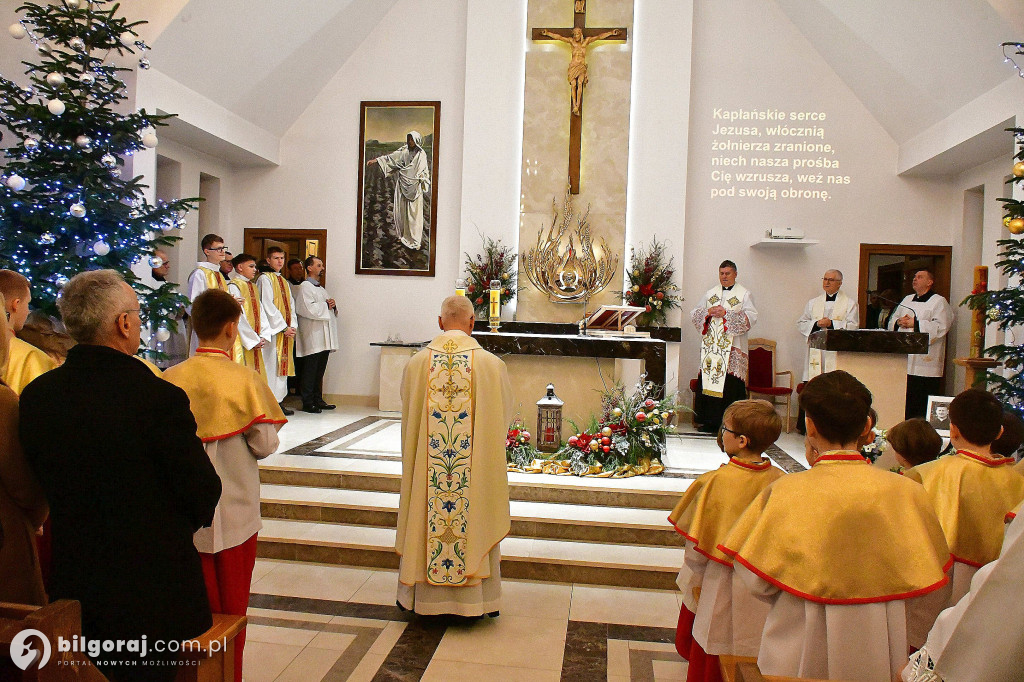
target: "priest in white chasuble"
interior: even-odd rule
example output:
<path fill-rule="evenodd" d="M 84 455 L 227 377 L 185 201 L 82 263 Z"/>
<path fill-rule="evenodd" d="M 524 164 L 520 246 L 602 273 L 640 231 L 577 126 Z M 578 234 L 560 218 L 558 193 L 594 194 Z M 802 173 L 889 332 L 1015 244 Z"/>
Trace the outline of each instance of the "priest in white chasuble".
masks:
<path fill-rule="evenodd" d="M 770 603 L 758 657 L 758 666 L 764 675 L 871 682 L 895 679 L 904 666 L 911 648 L 920 647 L 948 597 L 951 556 L 939 521 L 923 488 L 905 477 L 873 467 L 856 451 L 857 441 L 869 428 L 870 391 L 850 374 L 836 370 L 811 379 L 800 396 L 806 415 L 809 470 L 784 476 L 762 492 L 739 518 L 721 547 L 733 559 L 736 575 L 754 595 Z"/>
<path fill-rule="evenodd" d="M 262 305 L 259 292 L 253 281 L 257 278 L 256 260 L 253 255 L 242 253 L 232 259 L 233 271 L 229 277 L 228 292 L 239 301 L 243 311 L 234 347 L 233 360 L 255 371 L 266 381 L 267 371 L 263 356 L 262 349 L 271 344 L 272 332 L 267 322 L 267 317 Z M 240 324 L 242 320 L 247 321 L 245 325 Z"/>
<path fill-rule="evenodd" d="M 295 344 L 298 322 L 294 300 L 289 283 L 281 274 L 285 264 L 285 252 L 279 247 L 270 247 L 267 252 L 267 260 L 273 271 L 262 274 L 257 281 L 261 301 L 266 317 L 267 333 L 272 336 L 273 342 L 264 346 L 263 355 L 267 371 L 268 384 L 280 404 L 288 394 L 288 377 L 295 376 Z M 291 410 L 284 408 L 282 403 L 282 409 L 286 415 L 292 414 Z"/>
<path fill-rule="evenodd" d="M 746 398 L 746 383 L 748 375 L 748 347 L 747 334 L 756 322 L 758 314 L 749 291 L 741 285 L 736 283 L 737 269 L 734 261 L 726 260 L 719 267 L 719 285 L 707 291 L 702 303 L 691 312 L 691 320 L 702 336 L 698 383 L 695 395 L 695 423 L 701 432 L 716 433 L 720 427 L 724 410 L 733 402 Z"/>
<path fill-rule="evenodd" d="M 859 313 L 857 302 L 840 290 L 843 282 L 843 274 L 838 270 L 833 269 L 825 272 L 822 279 L 823 293 L 809 301 L 797 323 L 797 328 L 807 341 L 814 332 L 830 329 L 857 329 L 859 322 Z M 821 373 L 834 370 L 836 353 L 808 347 L 803 376 L 805 382 Z M 804 433 L 804 415 L 802 409 L 798 416 L 797 428 L 800 433 Z"/>
<path fill-rule="evenodd" d="M 394 199 L 394 226 L 398 237 L 403 245 L 409 249 L 418 250 L 421 245 L 424 215 L 424 194 L 430 190 L 431 181 L 429 163 L 426 153 L 422 146 L 422 135 L 416 131 L 409 131 L 406 145 L 387 155 L 368 161 L 366 165 L 377 164 L 386 177 L 397 172 Z"/>
<path fill-rule="evenodd" d="M 398 605 L 424 615 L 450 614 L 471 617 L 497 613 L 500 608 L 500 542 L 510 531 L 509 495 L 506 468 L 505 441 L 512 414 L 511 388 L 505 364 L 470 336 L 475 318 L 472 304 L 463 296 L 451 296 L 443 301 L 439 323 L 443 332 L 412 358 L 406 368 L 402 385 L 402 437 L 403 469 L 395 551 L 400 555 Z"/>

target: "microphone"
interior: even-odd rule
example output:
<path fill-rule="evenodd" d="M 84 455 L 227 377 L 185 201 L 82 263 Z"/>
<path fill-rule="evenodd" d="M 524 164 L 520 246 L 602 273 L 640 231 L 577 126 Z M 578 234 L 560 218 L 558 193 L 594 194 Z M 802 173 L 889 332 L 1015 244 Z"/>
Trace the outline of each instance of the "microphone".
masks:
<path fill-rule="evenodd" d="M 882 301 L 888 302 L 897 307 L 892 310 L 895 312 L 896 308 L 902 307 L 910 311 L 914 318 L 914 332 L 920 332 L 918 317 L 914 309 L 900 302 L 894 301 L 876 294 L 875 297 Z"/>

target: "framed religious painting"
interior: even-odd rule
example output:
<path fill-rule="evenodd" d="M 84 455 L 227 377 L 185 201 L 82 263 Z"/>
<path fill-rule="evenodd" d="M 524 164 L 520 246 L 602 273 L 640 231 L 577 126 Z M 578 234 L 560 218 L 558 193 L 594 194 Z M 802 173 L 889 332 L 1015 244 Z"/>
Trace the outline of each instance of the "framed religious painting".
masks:
<path fill-rule="evenodd" d="M 439 153 L 440 102 L 361 102 L 355 274 L 416 276 L 434 277 L 436 255 L 437 173 Z"/>

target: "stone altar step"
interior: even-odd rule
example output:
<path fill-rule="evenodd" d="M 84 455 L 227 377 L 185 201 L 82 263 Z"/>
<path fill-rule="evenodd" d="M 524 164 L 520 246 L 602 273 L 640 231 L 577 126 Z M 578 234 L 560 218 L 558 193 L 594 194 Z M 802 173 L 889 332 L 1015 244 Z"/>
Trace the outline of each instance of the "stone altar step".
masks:
<path fill-rule="evenodd" d="M 650 477 L 638 477 L 627 479 L 606 479 L 510 473 L 509 477 L 510 499 L 514 501 L 663 510 L 671 510 L 692 480 L 688 478 Z M 302 456 L 294 456 L 286 463 L 260 464 L 260 475 L 262 484 L 357 490 L 390 493 L 399 493 L 401 478 L 401 462 L 387 462 L 352 459 L 338 459 Z"/>
<path fill-rule="evenodd" d="M 509 537 L 501 542 L 502 576 L 509 578 L 675 590 L 675 579 L 683 560 L 684 550 L 680 547 L 652 546 L 595 542 L 579 542 L 534 538 Z M 258 556 L 262 558 L 305 561 L 382 568 L 398 568 L 399 557 L 394 552 L 395 532 L 392 528 L 293 520 L 265 519 L 258 541 Z"/>
<path fill-rule="evenodd" d="M 666 520 L 667 512 L 659 509 L 631 509 L 619 507 L 531 502 L 513 500 L 510 504 L 512 517 L 511 534 L 520 537 L 595 542 L 682 547 L 683 539 Z M 263 484 L 262 489 L 262 514 L 265 519 L 284 519 L 394 528 L 397 522 L 399 494 L 375 491 Z"/>

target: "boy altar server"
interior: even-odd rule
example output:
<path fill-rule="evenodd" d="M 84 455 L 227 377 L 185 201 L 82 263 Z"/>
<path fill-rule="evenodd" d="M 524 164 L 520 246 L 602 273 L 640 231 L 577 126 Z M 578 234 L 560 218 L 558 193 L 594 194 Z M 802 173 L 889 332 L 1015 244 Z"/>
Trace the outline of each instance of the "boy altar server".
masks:
<path fill-rule="evenodd" d="M 919 465 L 905 472 L 906 477 L 922 484 L 936 510 L 955 562 L 953 566 L 950 607 L 968 592 L 971 579 L 978 568 L 996 559 L 1002 547 L 1005 515 L 1024 499 L 1024 478 L 1013 470 L 1014 460 L 991 453 L 991 444 L 1003 431 L 1003 408 L 992 393 L 970 388 L 958 395 L 950 404 L 950 440 L 957 454 Z"/>
<path fill-rule="evenodd" d="M 267 258 L 272 271 L 261 275 L 257 282 L 260 294 L 260 299 L 266 314 L 266 331 L 273 337 L 273 342 L 268 344 L 263 348 L 263 352 L 268 382 L 285 415 L 293 414 L 291 410 L 284 408 L 282 402 L 288 395 L 288 377 L 295 376 L 295 340 L 298 321 L 294 300 L 289 282 L 281 275 L 285 262 L 285 251 L 279 247 L 270 247 L 267 251 Z"/>
<path fill-rule="evenodd" d="M 9 355 L 6 368 L 0 366 L 0 376 L 15 393 L 20 395 L 25 386 L 40 375 L 56 367 L 56 362 L 43 351 L 16 337 L 15 333 L 23 328 L 28 317 L 31 293 L 29 280 L 19 273 L 8 270 L 0 270 L 0 291 L 5 301 L 5 309 L 9 322 Z"/>
<path fill-rule="evenodd" d="M 186 392 L 198 426 L 197 432 L 222 482 L 223 490 L 211 525 L 196 532 L 194 542 L 200 554 L 211 610 L 215 613 L 245 615 L 249 600 L 251 579 L 256 556 L 257 534 L 261 527 L 259 475 L 257 461 L 273 453 L 279 445 L 277 432 L 286 420 L 268 386 L 254 371 L 232 361 L 230 353 L 237 337 L 241 306 L 226 292 L 211 290 L 200 294 L 193 303 L 192 322 L 200 343 L 195 356 L 167 370 L 163 377 Z M 241 682 L 244 632 L 235 641 L 235 680 Z"/>
<path fill-rule="evenodd" d="M 717 470 L 703 474 L 692 483 L 668 518 L 677 531 L 686 538 L 685 563 L 677 579 L 684 598 L 676 638 L 676 650 L 689 661 L 687 681 L 721 680 L 718 656 L 724 654 L 757 657 L 768 606 L 751 595 L 734 577 L 731 559 L 718 548 L 749 503 L 763 490 L 784 474 L 761 455 L 781 434 L 781 420 L 770 403 L 763 400 L 743 400 L 731 404 L 725 411 L 722 422 L 721 445 L 730 460 Z"/>
<path fill-rule="evenodd" d="M 221 264 L 229 253 L 222 237 L 212 233 L 204 236 L 200 243 L 206 261 L 198 262 L 195 270 L 189 275 L 187 287 L 187 296 L 190 302 L 186 309 L 186 314 L 191 315 L 191 303 L 203 292 L 210 289 L 217 289 L 228 292 L 228 280 L 221 270 Z M 248 321 L 243 317 L 239 322 L 239 333 L 242 338 L 255 344 L 252 340 L 256 336 L 249 325 Z M 194 354 L 198 344 L 198 338 L 192 330 L 190 336 L 190 355 Z"/>
<path fill-rule="evenodd" d="M 770 603 L 757 663 L 765 675 L 860 681 L 893 680 L 905 664 L 910 647 L 919 647 L 949 595 L 947 570 L 952 561 L 938 520 L 923 489 L 907 478 L 871 466 L 856 450 L 857 441 L 867 429 L 871 395 L 867 388 L 847 372 L 835 371 L 811 379 L 799 398 L 806 414 L 809 470 L 784 476 L 762 492 L 744 512 L 720 548 L 734 559 L 735 571 L 752 593 Z"/>
<path fill-rule="evenodd" d="M 239 332 L 235 342 L 233 357 L 235 361 L 255 371 L 266 381 L 267 371 L 263 356 L 262 349 L 270 345 L 273 333 L 268 327 L 266 314 L 262 306 L 258 290 L 253 282 L 258 274 L 255 257 L 249 254 L 242 253 L 232 259 L 233 271 L 229 277 L 228 291 L 241 305 L 243 315 L 240 319 Z M 244 329 L 241 323 L 242 319 L 247 322 Z"/>

